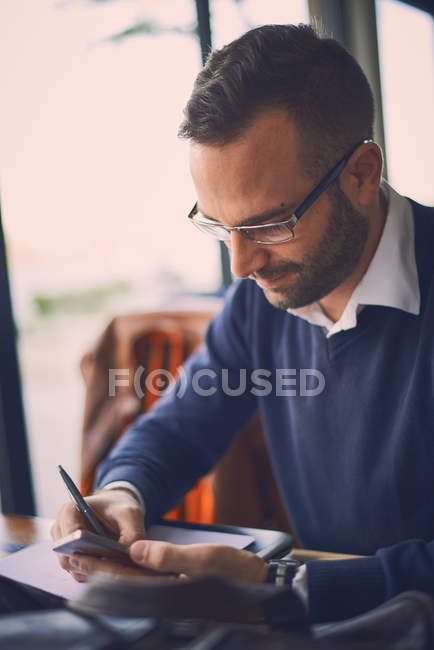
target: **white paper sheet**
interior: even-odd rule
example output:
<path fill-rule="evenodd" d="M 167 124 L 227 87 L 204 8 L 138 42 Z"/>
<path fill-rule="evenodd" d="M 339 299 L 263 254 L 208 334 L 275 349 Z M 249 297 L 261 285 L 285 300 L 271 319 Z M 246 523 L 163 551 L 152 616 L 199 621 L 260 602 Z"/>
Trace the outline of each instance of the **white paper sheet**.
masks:
<path fill-rule="evenodd" d="M 47 541 L 31 545 L 4 558 L 0 559 L 0 575 L 4 576 L 25 584 L 68 599 L 75 599 L 79 597 L 86 587 L 86 583 L 78 583 L 65 571 L 60 567 L 56 553 L 51 549 L 52 541 Z M 244 548 L 254 541 L 253 537 L 245 535 L 239 535 L 173 527 L 155 525 L 148 530 L 148 539 L 158 539 L 179 544 L 211 543 L 228 545 L 239 549 Z"/>
<path fill-rule="evenodd" d="M 61 568 L 56 554 L 52 549 L 51 540 L 31 545 L 0 560 L 0 575 L 4 576 L 25 584 L 68 599 L 74 599 L 79 597 L 86 587 L 85 583 L 78 583 L 69 574 Z"/>

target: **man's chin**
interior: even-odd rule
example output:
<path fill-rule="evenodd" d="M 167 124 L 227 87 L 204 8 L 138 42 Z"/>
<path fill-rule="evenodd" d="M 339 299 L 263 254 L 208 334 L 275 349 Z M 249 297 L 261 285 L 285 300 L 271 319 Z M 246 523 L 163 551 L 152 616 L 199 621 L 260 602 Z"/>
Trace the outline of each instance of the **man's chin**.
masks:
<path fill-rule="evenodd" d="M 297 309 L 313 302 L 316 298 L 312 299 L 301 280 L 302 280 L 297 272 L 291 272 L 285 274 L 272 282 L 266 282 L 275 286 L 264 286 L 266 283 L 262 280 L 255 279 L 260 289 L 261 288 L 270 304 L 277 308 L 282 310 L 293 309 Z"/>
<path fill-rule="evenodd" d="M 272 306 L 282 310 L 298 309 L 313 303 L 320 299 L 324 295 L 314 295 L 304 290 L 299 286 L 289 289 L 288 287 L 282 288 L 262 288 L 265 296 Z"/>
<path fill-rule="evenodd" d="M 270 304 L 279 309 L 286 310 L 289 308 L 292 308 L 293 300 L 288 293 L 277 288 L 273 289 L 274 288 L 262 288 L 265 296 L 270 303 Z"/>

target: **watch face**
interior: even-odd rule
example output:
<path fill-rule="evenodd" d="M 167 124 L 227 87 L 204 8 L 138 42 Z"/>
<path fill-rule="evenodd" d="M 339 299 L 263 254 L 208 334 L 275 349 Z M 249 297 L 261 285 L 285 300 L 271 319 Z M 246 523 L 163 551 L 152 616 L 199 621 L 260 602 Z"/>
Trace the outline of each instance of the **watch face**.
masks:
<path fill-rule="evenodd" d="M 297 560 L 291 559 L 278 559 L 269 561 L 269 568 L 267 578 L 267 582 L 280 586 L 287 585 L 291 585 L 296 572 L 300 564 Z"/>

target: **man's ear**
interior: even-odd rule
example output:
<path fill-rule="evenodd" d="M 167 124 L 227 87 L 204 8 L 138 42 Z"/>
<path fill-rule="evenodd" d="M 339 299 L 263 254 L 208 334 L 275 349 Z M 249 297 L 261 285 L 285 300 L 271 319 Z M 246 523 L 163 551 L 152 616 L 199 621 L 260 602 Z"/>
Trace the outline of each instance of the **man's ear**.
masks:
<path fill-rule="evenodd" d="M 376 198 L 381 179 L 383 164 L 383 158 L 381 148 L 374 142 L 364 144 L 354 152 L 347 164 L 341 176 L 341 187 L 354 206 L 362 210 L 371 204 Z"/>

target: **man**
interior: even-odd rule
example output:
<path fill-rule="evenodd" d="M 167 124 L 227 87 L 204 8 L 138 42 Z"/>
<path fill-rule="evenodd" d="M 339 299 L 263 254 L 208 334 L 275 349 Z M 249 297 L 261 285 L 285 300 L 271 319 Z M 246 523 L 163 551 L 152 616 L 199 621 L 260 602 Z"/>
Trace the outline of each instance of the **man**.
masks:
<path fill-rule="evenodd" d="M 291 521 L 302 546 L 374 557 L 335 562 L 311 562 L 295 576 L 294 586 L 303 596 L 313 621 L 337 620 L 358 614 L 409 588 L 434 592 L 434 524 L 430 496 L 434 491 L 433 380 L 433 262 L 434 226 L 433 211 L 401 197 L 381 179 L 382 154 L 373 140 L 373 99 L 367 80 L 355 60 L 335 41 L 319 38 L 309 26 L 258 27 L 212 55 L 198 77 L 179 133 L 191 141 L 191 171 L 199 200 L 189 216 L 197 227 L 225 241 L 231 252 L 233 274 L 243 279 L 230 289 L 223 311 L 210 326 L 205 346 L 185 364 L 184 386 L 176 385 L 150 414 L 138 418 L 100 468 L 96 493 L 87 500 L 124 543 L 132 543 L 131 555 L 142 568 L 176 575 L 209 572 L 244 581 L 265 581 L 268 565 L 249 552 L 220 547 L 184 548 L 145 540 L 144 508 L 147 526 L 168 510 L 223 454 L 235 433 L 259 407 L 277 481 Z M 89 558 L 62 559 L 63 566 L 81 581 L 93 570 L 136 571 Z M 72 506 L 64 505 L 52 530 L 55 539 L 84 524 Z M 236 398 L 225 387 L 240 387 L 240 378 L 247 380 Z"/>

